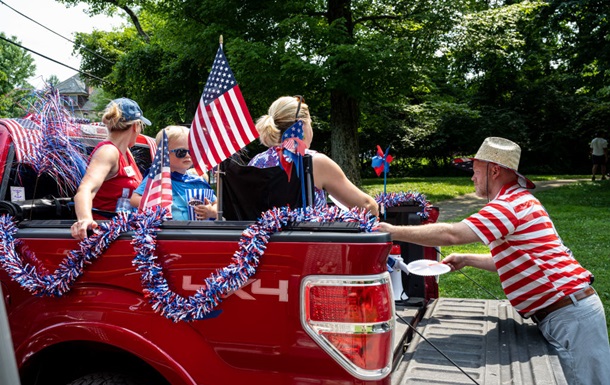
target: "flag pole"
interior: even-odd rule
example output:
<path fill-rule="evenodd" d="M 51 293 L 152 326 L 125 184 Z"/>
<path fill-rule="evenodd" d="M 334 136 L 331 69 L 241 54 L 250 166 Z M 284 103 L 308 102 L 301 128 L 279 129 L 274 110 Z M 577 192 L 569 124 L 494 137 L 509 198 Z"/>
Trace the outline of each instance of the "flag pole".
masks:
<path fill-rule="evenodd" d="M 223 220 L 223 209 L 222 188 L 222 181 L 224 177 L 225 172 L 223 167 L 224 161 L 218 164 L 217 169 L 216 181 L 217 199 L 217 220 Z M 215 171 L 212 169 L 212 173 Z"/>
<path fill-rule="evenodd" d="M 225 162 L 220 162 L 217 166 L 216 184 L 217 202 L 217 220 L 223 220 L 223 212 L 222 187 L 224 176 L 224 170 L 223 163 Z M 219 35 L 219 44 L 222 50 L 223 46 L 223 35 Z M 214 172 L 213 168 L 211 172 Z"/>

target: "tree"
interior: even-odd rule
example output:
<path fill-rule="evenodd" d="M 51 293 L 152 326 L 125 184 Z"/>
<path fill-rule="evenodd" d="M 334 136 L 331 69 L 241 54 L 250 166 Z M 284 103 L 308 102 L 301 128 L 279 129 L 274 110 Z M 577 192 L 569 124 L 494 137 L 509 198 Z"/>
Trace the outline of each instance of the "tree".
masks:
<path fill-rule="evenodd" d="M 440 0 L 394 1 L 334 0 L 320 2 L 311 0 L 279 2 L 268 0 L 254 2 L 198 0 L 172 1 L 125 1 L 120 3 L 140 10 L 137 22 L 150 38 L 137 40 L 127 29 L 129 44 L 119 41 L 124 50 L 117 58 L 117 63 L 103 74 L 111 84 L 112 93 L 130 95 L 158 115 L 157 121 L 191 121 L 216 49 L 219 35 L 224 34 L 227 55 L 254 117 L 262 115 L 273 100 L 282 95 L 304 94 L 321 134 L 316 133 L 313 146 L 328 152 L 356 184 L 360 179 L 360 169 L 358 135 L 377 121 L 366 119 L 383 106 L 390 106 L 395 112 L 387 116 L 393 123 L 404 119 L 406 106 L 414 96 L 414 89 L 436 88 L 428 82 L 434 70 L 434 59 L 440 37 L 449 32 L 457 15 L 478 3 L 465 0 L 448 3 Z M 83 36 L 82 43 L 97 50 L 112 46 L 110 41 L 100 36 L 95 41 Z M 118 4 L 111 1 L 89 0 L 93 12 L 107 11 Z M 85 56 L 84 69 L 102 68 L 99 59 Z M 60 0 L 66 4 L 75 0 Z"/>
<path fill-rule="evenodd" d="M 602 128 L 610 107 L 610 50 L 605 43 L 610 35 L 609 8 L 603 0 L 564 1 L 556 0 L 455 0 L 411 0 L 399 1 L 332 0 L 321 2 L 313 0 L 261 1 L 163 0 L 87 0 L 92 12 L 110 12 L 129 7 L 134 25 L 119 32 L 97 32 L 78 36 L 78 42 L 112 60 L 110 64 L 80 49 L 84 59 L 82 68 L 108 81 L 104 88 L 113 94 L 137 99 L 158 129 L 168 123 L 191 123 L 221 35 L 225 37 L 225 51 L 254 118 L 265 114 L 270 103 L 280 95 L 303 94 L 313 113 L 315 132 L 312 148 L 329 153 L 356 183 L 363 169 L 371 175 L 370 160 L 376 145 L 391 146 L 396 159 L 391 169 L 407 172 L 411 159 L 428 158 L 428 164 L 443 168 L 454 155 L 473 153 L 486 135 L 502 135 L 517 141 L 524 147 L 523 162 L 544 171 L 575 166 L 580 155 L 574 153 L 573 146 L 585 147 L 590 131 Z M 69 4 L 77 0 L 58 0 Z"/>
<path fill-rule="evenodd" d="M 21 102 L 24 97 L 28 95 L 32 87 L 27 83 L 27 79 L 34 75 L 36 68 L 33 58 L 24 50 L 10 42 L 20 43 L 15 37 L 7 38 L 3 32 L 0 32 L 0 117 L 11 117 L 22 116 L 27 106 L 23 106 Z"/>
<path fill-rule="evenodd" d="M 44 82 L 50 86 L 55 86 L 60 83 L 60 82 L 59 78 L 55 75 L 50 75 L 49 78 Z"/>
<path fill-rule="evenodd" d="M 451 71 L 459 76 L 449 79 L 454 85 L 462 81 L 467 92 L 464 101 L 473 109 L 480 111 L 481 119 L 472 128 L 475 133 L 506 136 L 520 143 L 523 148 L 522 161 L 526 172 L 573 172 L 586 169 L 588 145 L 594 131 L 607 129 L 605 122 L 610 113 L 608 79 L 610 64 L 610 52 L 605 42 L 610 35 L 610 8 L 605 1 L 588 0 L 575 2 L 550 0 L 546 1 L 507 1 L 488 10 L 467 16 L 453 42 Z"/>
<path fill-rule="evenodd" d="M 69 6 L 74 6 L 80 3 L 84 2 L 90 5 L 89 13 L 92 15 L 103 14 L 113 14 L 119 9 L 126 13 L 130 19 L 139 34 L 145 41 L 149 42 L 149 36 L 144 30 L 137 15 L 137 10 L 141 4 L 146 4 L 148 1 L 110 0 L 90 0 L 86 1 L 74 0 L 56 0 L 59 2 Z"/>

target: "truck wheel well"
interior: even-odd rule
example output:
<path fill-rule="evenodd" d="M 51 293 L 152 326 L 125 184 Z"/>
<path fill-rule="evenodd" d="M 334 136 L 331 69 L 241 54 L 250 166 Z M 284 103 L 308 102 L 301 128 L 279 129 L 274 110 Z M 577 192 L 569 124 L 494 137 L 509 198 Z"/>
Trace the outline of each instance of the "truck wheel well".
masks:
<path fill-rule="evenodd" d="M 37 385 L 42 383 L 52 385 L 64 385 L 85 375 L 97 372 L 114 372 L 129 375 L 138 383 L 144 383 L 152 385 L 171 385 L 155 369 L 138 357 L 128 352 L 106 344 L 84 341 L 72 341 L 58 344 L 45 349 L 39 352 L 20 369 L 21 381 L 22 385 Z"/>

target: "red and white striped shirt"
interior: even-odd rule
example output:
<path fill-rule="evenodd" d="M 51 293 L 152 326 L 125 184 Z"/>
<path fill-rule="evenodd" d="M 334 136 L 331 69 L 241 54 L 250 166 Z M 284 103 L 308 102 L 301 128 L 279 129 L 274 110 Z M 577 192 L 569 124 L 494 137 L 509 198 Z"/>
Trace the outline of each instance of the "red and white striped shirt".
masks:
<path fill-rule="evenodd" d="M 564 245 L 544 207 L 529 191 L 516 184 L 508 184 L 502 188 L 496 197 L 475 214 L 463 220 L 478 236 L 484 244 L 489 247 L 505 293 L 514 308 L 524 316 L 529 317 L 536 311 L 552 304 L 561 298 L 588 286 L 590 281 L 591 273 L 582 267 L 573 256 L 571 251 Z"/>

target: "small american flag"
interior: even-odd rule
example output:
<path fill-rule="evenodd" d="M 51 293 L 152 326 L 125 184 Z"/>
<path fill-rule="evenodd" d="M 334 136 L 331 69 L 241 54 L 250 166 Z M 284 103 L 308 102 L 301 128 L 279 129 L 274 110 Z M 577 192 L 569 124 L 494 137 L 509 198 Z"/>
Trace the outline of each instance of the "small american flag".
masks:
<path fill-rule="evenodd" d="M 0 122 L 6 126 L 13 142 L 15 153 L 16 161 L 21 163 L 32 164 L 38 159 L 38 153 L 42 140 L 42 134 L 39 127 L 31 119 L 1 119 Z"/>
<path fill-rule="evenodd" d="M 202 94 L 195 117 L 192 123 L 189 138 L 189 146 L 195 169 L 200 174 L 212 168 L 257 138 L 258 134 L 233 73 L 229 67 L 221 45 L 217 52 L 213 65 Z"/>
<path fill-rule="evenodd" d="M 163 138 L 161 144 L 158 148 L 150 169 L 148 176 L 148 180 L 139 207 L 140 211 L 159 205 L 164 208 L 168 209 L 167 217 L 171 218 L 172 193 L 171 174 L 169 163 L 168 137 L 164 129 L 163 132 Z"/>

